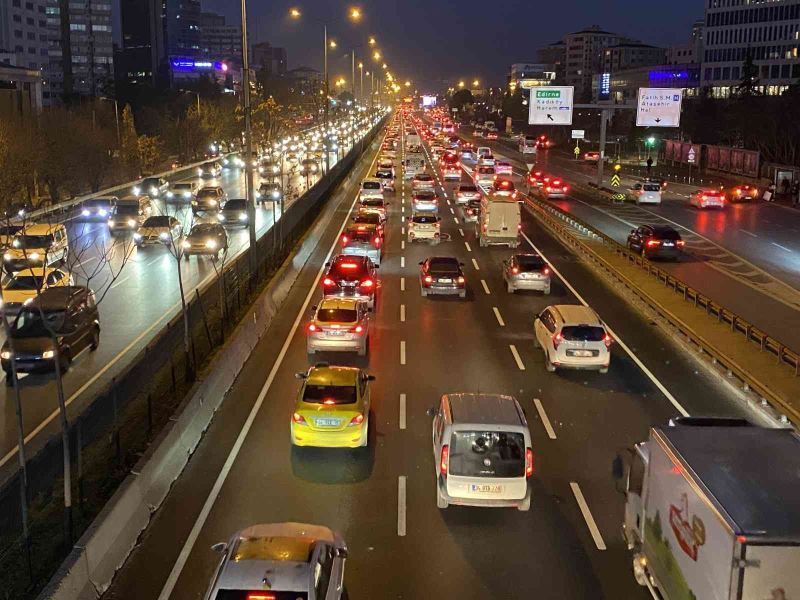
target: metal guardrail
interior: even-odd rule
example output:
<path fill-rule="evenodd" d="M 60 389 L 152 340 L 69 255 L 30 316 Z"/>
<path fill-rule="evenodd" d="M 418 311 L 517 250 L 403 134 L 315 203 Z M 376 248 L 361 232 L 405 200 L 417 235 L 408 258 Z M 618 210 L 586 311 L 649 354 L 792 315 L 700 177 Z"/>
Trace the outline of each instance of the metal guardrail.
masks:
<path fill-rule="evenodd" d="M 774 354 L 777 364 L 790 368 L 796 377 L 800 372 L 800 353 L 755 326 L 734 312 L 639 255 L 632 252 L 611 237 L 595 229 L 587 223 L 537 198 L 527 196 L 528 203 L 540 214 L 549 217 L 550 223 L 558 228 L 571 228 L 599 241 L 618 255 L 658 280 L 685 300 L 704 310 L 708 316 L 716 318 L 717 322 L 727 324 L 732 332 L 741 334 L 748 341 L 759 347 L 759 351 Z M 599 256 L 586 244 L 571 235 L 567 235 L 573 246 L 579 247 L 583 254 L 592 258 L 617 279 L 624 283 L 652 308 L 662 315 L 690 341 L 721 364 L 741 381 L 778 407 L 796 423 L 800 423 L 800 412 L 750 371 L 707 342 L 684 322 L 656 303 L 639 289 L 622 273 Z"/>

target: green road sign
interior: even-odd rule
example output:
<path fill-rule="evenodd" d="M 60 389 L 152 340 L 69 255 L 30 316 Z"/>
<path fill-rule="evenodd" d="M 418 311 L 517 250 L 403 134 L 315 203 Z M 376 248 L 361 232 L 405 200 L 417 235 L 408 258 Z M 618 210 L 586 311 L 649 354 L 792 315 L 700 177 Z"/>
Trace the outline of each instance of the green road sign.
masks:
<path fill-rule="evenodd" d="M 536 90 L 536 98 L 561 98 L 561 90 Z"/>

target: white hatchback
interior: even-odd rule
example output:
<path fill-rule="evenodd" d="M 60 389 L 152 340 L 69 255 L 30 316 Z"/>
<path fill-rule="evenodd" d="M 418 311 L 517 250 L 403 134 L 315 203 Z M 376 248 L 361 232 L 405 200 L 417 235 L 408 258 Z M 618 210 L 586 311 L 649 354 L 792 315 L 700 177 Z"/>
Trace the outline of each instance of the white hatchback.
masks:
<path fill-rule="evenodd" d="M 599 317 L 591 308 L 580 305 L 553 305 L 544 309 L 535 319 L 534 325 L 535 333 L 535 345 L 543 349 L 545 365 L 548 372 L 554 372 L 558 368 L 597 370 L 601 373 L 607 373 L 610 364 L 611 354 L 610 349 L 613 341 Z"/>

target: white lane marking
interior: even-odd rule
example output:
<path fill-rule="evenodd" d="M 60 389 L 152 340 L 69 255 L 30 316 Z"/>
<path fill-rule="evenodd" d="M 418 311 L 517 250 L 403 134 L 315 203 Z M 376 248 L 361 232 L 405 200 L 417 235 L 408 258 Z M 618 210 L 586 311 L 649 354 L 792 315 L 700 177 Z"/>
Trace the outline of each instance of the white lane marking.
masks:
<path fill-rule="evenodd" d="M 463 229 L 459 228 L 458 230 L 461 236 L 464 237 L 465 235 Z"/>
<path fill-rule="evenodd" d="M 523 371 L 525 370 L 525 366 L 521 359 L 521 358 L 514 344 L 510 344 L 509 347 L 515 361 L 519 370 Z"/>
<path fill-rule="evenodd" d="M 614 339 L 651 381 L 683 416 L 689 416 L 688 412 L 669 391 L 642 362 L 615 332 L 608 324 L 604 322 L 606 328 Z M 552 270 L 578 300 L 582 304 L 588 307 L 589 305 L 585 300 L 578 292 L 566 279 L 547 257 L 541 252 L 523 231 L 521 234 L 529 244 L 549 265 Z"/>
<path fill-rule="evenodd" d="M 485 280 L 484 279 L 480 279 L 481 283 L 486 295 L 491 295 L 490 289 L 489 288 Z"/>
<path fill-rule="evenodd" d="M 399 427 L 402 431 L 406 429 L 406 393 L 401 393 L 399 397 Z"/>
<path fill-rule="evenodd" d="M 475 258 L 473 258 L 472 261 L 473 265 L 476 270 L 480 270 L 480 269 L 477 262 Z"/>
<path fill-rule="evenodd" d="M 405 322 L 406 318 L 406 314 L 405 305 L 401 303 L 400 308 L 400 320 L 401 322 Z"/>
<path fill-rule="evenodd" d="M 398 476 L 398 508 L 397 531 L 398 536 L 402 537 L 406 535 L 407 515 L 406 490 L 406 476 Z"/>
<path fill-rule="evenodd" d="M 406 278 L 402 277 L 400 279 L 400 287 L 401 291 L 405 291 L 405 279 Z"/>
<path fill-rule="evenodd" d="M 600 550 L 606 550 L 606 545 L 598 528 L 578 483 L 574 482 L 569 483 L 578 504 L 581 512 L 586 522 L 596 546 Z"/>
<path fill-rule="evenodd" d="M 505 327 L 505 323 L 502 317 L 498 308 L 499 307 L 493 307 L 493 311 L 500 327 Z"/>
<path fill-rule="evenodd" d="M 465 241 L 464 243 L 465 243 L 466 250 L 469 252 L 471 252 L 471 248 L 469 243 Z"/>
<path fill-rule="evenodd" d="M 739 229 L 739 231 L 755 238 L 759 237 L 758 236 L 758 235 L 749 231 L 743 229 Z"/>
<path fill-rule="evenodd" d="M 405 240 L 401 240 L 401 250 L 404 250 L 405 248 Z"/>
<path fill-rule="evenodd" d="M 456 224 L 459 224 L 459 222 L 457 218 L 457 216 L 456 218 L 454 215 L 453 220 Z"/>
<path fill-rule="evenodd" d="M 786 247 L 781 245 L 774 242 L 772 242 L 772 245 L 777 247 L 789 253 L 793 252 L 792 251 L 792 250 Z"/>
<path fill-rule="evenodd" d="M 541 402 L 538 398 L 534 398 L 533 401 L 541 420 L 544 427 L 550 439 L 555 440 L 556 438 L 556 434 Z"/>
<path fill-rule="evenodd" d="M 405 214 L 405 210 L 404 206 L 402 207 L 401 208 L 401 215 L 404 215 Z"/>
<path fill-rule="evenodd" d="M 404 235 L 405 235 L 405 228 L 403 225 L 401 228 L 401 234 Z"/>
<path fill-rule="evenodd" d="M 405 340 L 401 340 L 403 341 L 400 341 L 400 364 L 402 365 L 406 365 L 406 344 Z"/>
<path fill-rule="evenodd" d="M 168 600 L 213 507 L 240 451 L 282 363 L 301 322 L 307 313 L 308 307 L 326 268 L 325 264 L 330 260 L 348 221 L 349 215 L 354 208 L 358 198 L 356 195 L 347 216 L 343 221 L 307 295 L 261 390 L 203 506 L 159 595 L 157 600 Z M 370 172 L 378 158 L 377 153 L 370 167 Z"/>
<path fill-rule="evenodd" d="M 455 214 L 454 210 L 451 206 L 450 209 L 451 214 Z"/>
<path fill-rule="evenodd" d="M 401 256 L 400 263 L 401 268 L 404 268 L 405 266 L 405 258 Z"/>

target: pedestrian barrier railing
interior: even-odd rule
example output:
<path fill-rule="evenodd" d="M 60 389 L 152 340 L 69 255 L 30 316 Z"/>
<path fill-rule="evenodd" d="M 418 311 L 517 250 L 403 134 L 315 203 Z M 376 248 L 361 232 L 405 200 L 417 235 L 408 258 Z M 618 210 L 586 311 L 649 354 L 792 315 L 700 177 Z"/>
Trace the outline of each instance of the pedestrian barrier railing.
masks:
<path fill-rule="evenodd" d="M 729 374 L 738 378 L 746 389 L 752 389 L 796 423 L 800 423 L 800 411 L 770 385 L 764 382 L 744 365 L 738 363 L 727 355 L 724 350 L 714 347 L 688 325 L 641 291 L 621 272 L 597 254 L 586 242 L 573 234 L 577 232 L 602 245 L 622 257 L 631 265 L 643 270 L 662 284 L 718 322 L 726 324 L 732 332 L 742 335 L 762 352 L 773 354 L 776 363 L 791 370 L 796 378 L 800 372 L 800 353 L 752 324 L 737 314 L 626 247 L 582 220 L 541 199 L 528 196 L 527 203 L 547 226 L 567 235 L 560 236 L 616 278 L 622 281 L 652 308 L 667 319 L 685 338 L 727 369 Z"/>

